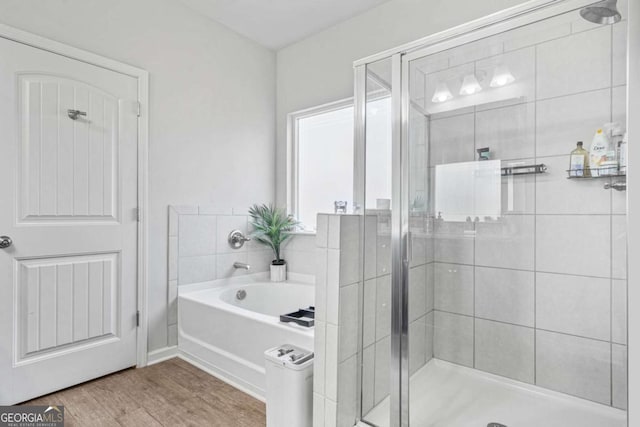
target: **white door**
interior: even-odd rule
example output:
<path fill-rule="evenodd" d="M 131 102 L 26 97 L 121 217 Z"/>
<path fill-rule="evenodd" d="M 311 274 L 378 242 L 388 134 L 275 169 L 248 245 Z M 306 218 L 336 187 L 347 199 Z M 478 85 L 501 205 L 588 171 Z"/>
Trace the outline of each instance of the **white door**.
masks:
<path fill-rule="evenodd" d="M 137 80 L 132 77 L 0 38 L 0 235 L 10 237 L 13 243 L 0 251 L 0 405 L 16 403 L 116 371 L 136 364 L 137 126 Z M 70 117 L 68 110 L 79 110 L 76 118 Z"/>

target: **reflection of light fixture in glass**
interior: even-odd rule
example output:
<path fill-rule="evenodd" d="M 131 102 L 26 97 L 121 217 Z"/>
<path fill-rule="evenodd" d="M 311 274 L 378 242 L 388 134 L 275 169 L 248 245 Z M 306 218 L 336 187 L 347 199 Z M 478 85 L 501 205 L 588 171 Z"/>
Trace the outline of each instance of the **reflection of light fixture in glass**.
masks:
<path fill-rule="evenodd" d="M 469 75 L 465 76 L 460 90 L 460 95 L 472 95 L 483 90 L 477 79 L 474 73 Z"/>
<path fill-rule="evenodd" d="M 433 103 L 441 103 L 449 100 L 453 98 L 453 96 L 447 84 L 443 82 L 438 84 L 433 95 L 432 100 Z"/>
<path fill-rule="evenodd" d="M 507 66 L 500 65 L 495 68 L 494 72 L 493 77 L 489 85 L 494 88 L 505 86 L 515 81 L 515 77 L 511 73 Z"/>

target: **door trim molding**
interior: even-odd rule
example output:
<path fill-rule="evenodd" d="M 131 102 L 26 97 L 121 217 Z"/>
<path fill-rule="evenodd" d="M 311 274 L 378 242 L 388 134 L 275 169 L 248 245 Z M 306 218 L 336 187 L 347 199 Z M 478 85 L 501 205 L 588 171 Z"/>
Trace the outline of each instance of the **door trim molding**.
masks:
<path fill-rule="evenodd" d="M 0 37 L 9 40 L 66 57 L 133 77 L 138 80 L 138 99 L 140 110 L 138 121 L 138 202 L 139 216 L 137 242 L 137 308 L 140 320 L 136 339 L 137 367 L 147 366 L 148 360 L 148 219 L 148 161 L 149 129 L 149 75 L 148 71 L 83 50 L 30 33 L 4 24 L 0 24 Z"/>

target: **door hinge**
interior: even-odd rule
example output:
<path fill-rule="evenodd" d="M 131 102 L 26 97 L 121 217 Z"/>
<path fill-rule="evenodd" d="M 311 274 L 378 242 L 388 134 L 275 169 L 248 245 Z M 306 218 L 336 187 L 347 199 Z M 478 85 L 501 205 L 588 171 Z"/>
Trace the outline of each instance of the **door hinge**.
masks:
<path fill-rule="evenodd" d="M 141 104 L 138 100 L 137 102 L 137 117 L 140 117 L 141 115 Z"/>
<path fill-rule="evenodd" d="M 140 313 L 139 309 L 136 313 L 136 327 L 139 327 L 140 325 Z"/>
<path fill-rule="evenodd" d="M 136 216 L 136 221 L 139 222 L 141 221 L 141 211 L 140 207 L 136 207 L 135 218 Z"/>

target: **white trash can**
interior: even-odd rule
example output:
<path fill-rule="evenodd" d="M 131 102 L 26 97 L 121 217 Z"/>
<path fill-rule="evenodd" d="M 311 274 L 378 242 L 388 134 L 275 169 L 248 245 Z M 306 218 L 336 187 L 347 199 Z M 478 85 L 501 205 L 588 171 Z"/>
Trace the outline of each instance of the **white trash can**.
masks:
<path fill-rule="evenodd" d="M 313 352 L 291 345 L 282 345 L 265 351 L 266 367 L 266 397 L 267 427 L 312 427 L 313 361 Z"/>

